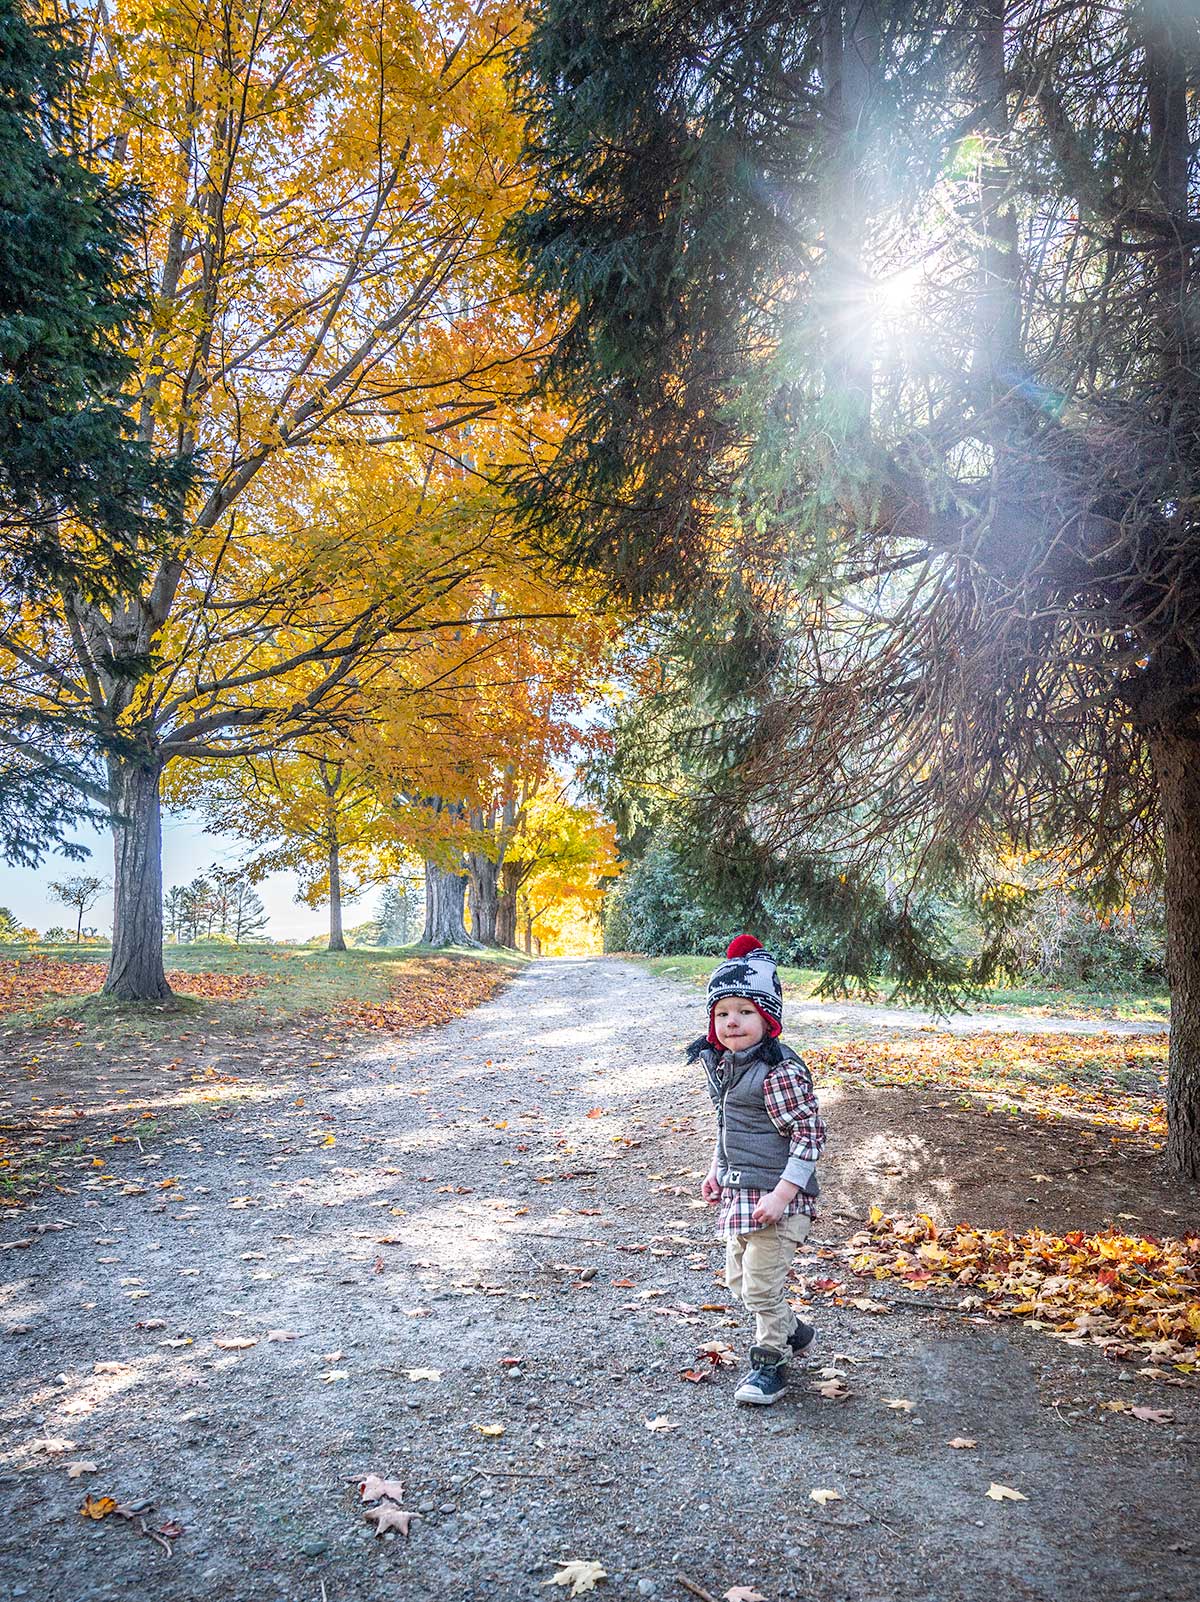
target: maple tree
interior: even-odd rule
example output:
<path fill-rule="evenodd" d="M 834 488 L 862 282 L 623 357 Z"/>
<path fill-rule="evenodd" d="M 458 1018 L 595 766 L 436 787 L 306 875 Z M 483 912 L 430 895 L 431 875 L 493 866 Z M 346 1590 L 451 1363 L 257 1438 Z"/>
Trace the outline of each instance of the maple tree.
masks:
<path fill-rule="evenodd" d="M 527 447 L 515 414 L 537 333 L 515 294 L 497 235 L 523 192 L 519 129 L 504 81 L 504 53 L 521 22 L 518 8 L 499 0 L 469 10 L 280 3 L 258 8 L 147 6 L 132 0 L 96 17 L 96 45 L 78 90 L 89 121 L 151 197 L 141 242 L 154 323 L 139 358 L 137 405 L 141 437 L 151 449 L 196 459 L 207 474 L 180 536 L 147 579 L 105 602 L 68 584 L 0 629 L 0 735 L 14 782 L 38 780 L 42 799 L 83 797 L 112 819 L 115 845 L 114 943 L 105 991 L 120 998 L 162 997 L 160 787 L 169 762 L 245 758 L 284 749 L 349 715 L 371 659 L 431 630 L 488 629 L 504 619 L 462 614 L 454 599 L 495 530 L 494 464 Z"/>
<path fill-rule="evenodd" d="M 532 954 L 535 941 L 554 945 L 570 922 L 597 918 L 606 880 L 616 875 L 618 868 L 613 826 L 591 808 L 570 803 L 560 786 L 545 785 L 531 796 L 507 845 L 504 866 L 506 891 L 514 894 L 525 952 Z"/>
<path fill-rule="evenodd" d="M 371 770 L 354 765 L 351 757 L 329 758 L 303 750 L 247 757 L 235 764 L 200 764 L 185 774 L 182 795 L 192 800 L 213 830 L 247 839 L 260 846 L 244 869 L 250 880 L 280 869 L 293 869 L 299 878 L 298 898 L 313 907 L 328 902 L 330 918 L 329 950 L 346 950 L 342 921 L 343 902 L 355 900 L 394 871 L 395 855 L 385 850 L 395 834 L 386 795 Z"/>

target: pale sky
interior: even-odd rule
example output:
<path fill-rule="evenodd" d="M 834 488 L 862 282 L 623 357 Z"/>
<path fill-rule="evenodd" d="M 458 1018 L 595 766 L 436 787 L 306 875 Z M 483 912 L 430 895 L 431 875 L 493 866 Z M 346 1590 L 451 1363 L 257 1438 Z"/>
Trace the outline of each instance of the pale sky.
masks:
<path fill-rule="evenodd" d="M 112 884 L 112 849 L 110 836 L 84 827 L 74 836 L 91 850 L 91 856 L 78 864 L 60 856 L 47 856 L 38 869 L 15 868 L 0 860 L 0 905 L 8 908 L 20 925 L 44 930 L 56 924 L 73 929 L 76 913 L 51 899 L 46 888 L 49 881 L 81 873 L 99 875 Z M 233 867 L 246 850 L 240 841 L 206 832 L 183 812 L 163 816 L 164 888 L 189 881 L 213 863 Z M 274 873 L 257 886 L 270 918 L 266 933 L 270 938 L 303 940 L 328 929 L 328 908 L 311 909 L 294 901 L 295 880 L 289 872 Z M 83 923 L 106 935 L 111 931 L 112 912 L 111 893 L 107 893 L 86 915 Z M 379 894 L 370 891 L 360 902 L 346 904 L 343 917 L 347 927 L 365 921 L 374 911 Z"/>

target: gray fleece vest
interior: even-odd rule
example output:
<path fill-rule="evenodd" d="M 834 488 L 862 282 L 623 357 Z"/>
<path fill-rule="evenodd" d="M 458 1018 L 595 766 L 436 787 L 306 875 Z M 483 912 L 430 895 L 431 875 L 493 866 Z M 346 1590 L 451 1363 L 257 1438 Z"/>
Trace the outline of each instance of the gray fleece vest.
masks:
<path fill-rule="evenodd" d="M 718 1129 L 717 1155 L 720 1184 L 737 1188 L 773 1189 L 781 1177 L 790 1155 L 790 1140 L 776 1129 L 766 1110 L 763 1094 L 764 1081 L 777 1064 L 763 1060 L 759 1044 L 745 1051 L 733 1053 L 705 1049 L 700 1056 L 717 1113 Z M 810 1196 L 819 1193 L 815 1176 L 803 1187 Z M 781 1047 L 785 1061 L 801 1061 L 787 1046 Z"/>

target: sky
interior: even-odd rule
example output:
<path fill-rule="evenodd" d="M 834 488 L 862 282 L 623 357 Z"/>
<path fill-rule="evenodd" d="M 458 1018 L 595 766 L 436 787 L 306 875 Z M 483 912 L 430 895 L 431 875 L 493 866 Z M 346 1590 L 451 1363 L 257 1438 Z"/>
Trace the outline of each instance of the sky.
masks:
<path fill-rule="evenodd" d="M 74 838 L 91 849 L 91 857 L 77 864 L 61 856 L 47 856 L 38 869 L 19 869 L 0 861 L 0 906 L 8 907 L 19 924 L 42 931 L 56 924 L 74 929 L 76 913 L 53 899 L 47 889 L 48 882 L 74 874 L 97 874 L 112 884 L 112 845 L 108 834 L 82 827 Z M 181 812 L 163 815 L 164 888 L 189 881 L 210 864 L 234 867 L 244 854 L 244 844 L 230 838 L 205 832 L 199 823 Z M 282 872 L 270 875 L 257 886 L 270 919 L 266 932 L 269 938 L 303 940 L 328 929 L 327 908 L 312 909 L 294 901 L 295 876 Z M 111 890 L 85 915 L 85 927 L 93 927 L 106 936 L 111 931 L 112 915 Z M 373 913 L 377 895 L 369 894 L 359 902 L 346 905 L 346 925 L 364 921 Z"/>

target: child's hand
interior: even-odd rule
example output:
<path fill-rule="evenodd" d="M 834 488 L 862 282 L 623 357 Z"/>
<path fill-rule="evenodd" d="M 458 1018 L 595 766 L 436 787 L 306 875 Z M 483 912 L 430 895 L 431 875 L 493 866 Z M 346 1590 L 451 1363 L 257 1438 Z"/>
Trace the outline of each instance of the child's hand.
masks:
<path fill-rule="evenodd" d="M 751 1215 L 752 1221 L 760 1225 L 777 1224 L 783 1217 L 787 1207 L 799 1192 L 799 1187 L 781 1179 L 775 1189 L 762 1197 Z"/>
<path fill-rule="evenodd" d="M 763 1196 L 751 1214 L 752 1221 L 757 1224 L 765 1225 L 778 1223 L 783 1216 L 787 1203 L 772 1192 Z"/>
<path fill-rule="evenodd" d="M 719 1200 L 721 1192 L 721 1187 L 715 1174 L 710 1171 L 700 1186 L 702 1198 L 711 1205 L 715 1205 Z"/>

